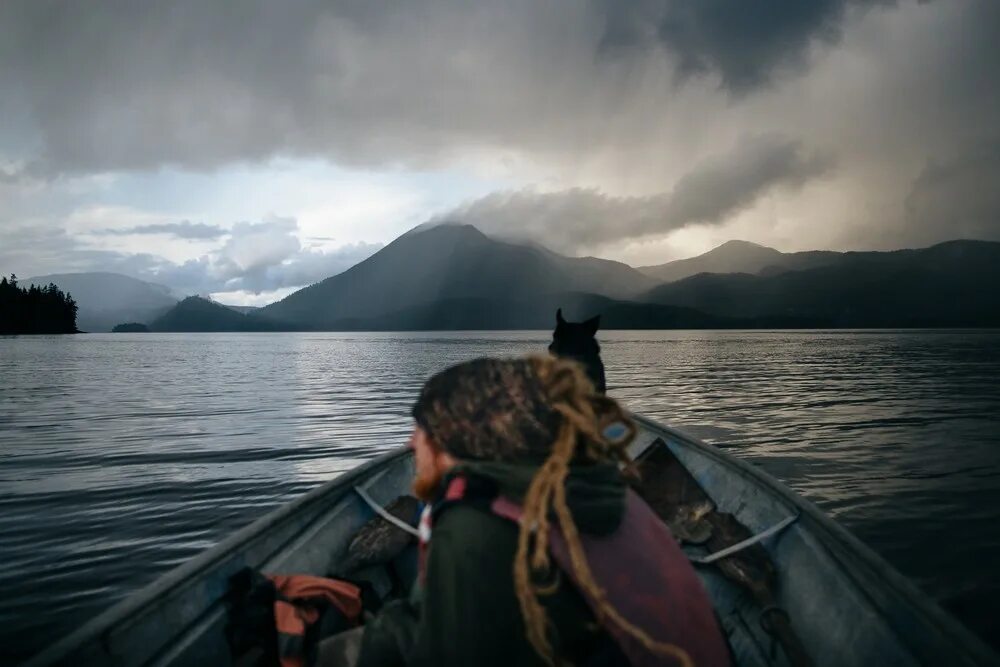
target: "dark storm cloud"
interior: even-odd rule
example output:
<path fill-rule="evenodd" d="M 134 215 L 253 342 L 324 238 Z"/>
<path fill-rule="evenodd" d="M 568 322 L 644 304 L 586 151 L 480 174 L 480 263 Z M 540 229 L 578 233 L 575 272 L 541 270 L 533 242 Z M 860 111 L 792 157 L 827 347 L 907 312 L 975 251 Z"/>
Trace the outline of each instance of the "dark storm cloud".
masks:
<path fill-rule="evenodd" d="M 744 0 L 640 0 L 633 2 L 602 0 L 600 5 L 606 18 L 606 26 L 602 41 L 603 50 L 609 54 L 636 48 L 647 49 L 660 45 L 676 57 L 678 72 L 682 77 L 717 72 L 724 86 L 737 93 L 769 83 L 776 70 L 804 68 L 808 47 L 813 41 L 834 42 L 840 37 L 842 20 L 849 5 L 886 4 L 859 0 L 772 0 L 766 2 L 748 2 Z"/>
<path fill-rule="evenodd" d="M 30 174 L 152 168 L 167 165 L 204 169 L 239 161 L 261 161 L 276 156 L 324 156 L 349 164 L 431 164 L 468 143 L 536 145 L 560 139 L 534 107 L 523 105 L 556 76 L 570 82 L 570 97 L 584 91 L 586 71 L 570 72 L 587 46 L 574 44 L 574 29 L 594 18 L 555 8 L 542 12 L 534 2 L 485 4 L 454 2 L 375 3 L 298 0 L 278 4 L 259 0 L 232 5 L 198 0 L 131 3 L 51 3 L 15 0 L 0 4 L 0 85 L 23 96 L 41 148 L 23 167 Z M 566 29 L 568 38 L 550 39 Z"/>
<path fill-rule="evenodd" d="M 350 166 L 423 169 L 480 167 L 511 182 L 587 186 L 562 194 L 500 193 L 466 209 L 511 231 L 539 229 L 564 247 L 671 230 L 689 223 L 719 224 L 779 185 L 795 186 L 817 175 L 827 163 L 809 162 L 812 147 L 836 158 L 843 181 L 822 196 L 831 216 L 854 221 L 858 246 L 907 217 L 911 222 L 892 243 L 908 244 L 907 230 L 949 230 L 948 202 L 981 172 L 959 167 L 977 161 L 973 147 L 992 135 L 1000 109 L 1000 3 L 990 0 L 927 3 L 862 0 L 780 0 L 760 4 L 735 0 L 588 0 L 477 2 L 418 0 L 406 3 L 250 0 L 235 4 L 192 0 L 121 3 L 6 0 L 0 7 L 0 182 L 28 188 L 59 175 L 175 167 L 200 171 L 279 158 L 317 157 Z M 770 132 L 786 134 L 792 153 L 773 152 L 753 163 L 759 174 L 737 168 L 713 170 L 703 162 L 741 136 Z M 808 244 L 817 238 L 809 202 L 793 202 L 787 216 L 804 220 L 795 243 Z M 912 181 L 926 163 L 953 174 Z M 978 200 L 962 194 L 958 207 Z M 786 166 L 789 154 L 806 162 Z M 666 192 L 641 198 L 621 194 Z M 964 219 L 987 219 L 973 210 Z"/>
<path fill-rule="evenodd" d="M 442 220 L 474 224 L 484 231 L 536 240 L 564 252 L 625 239 L 666 233 L 693 223 L 719 224 L 775 188 L 796 188 L 828 171 L 833 163 L 828 157 L 808 152 L 799 142 L 775 135 L 745 137 L 728 153 L 708 160 L 678 180 L 670 192 L 646 197 L 614 197 L 588 188 L 549 193 L 528 190 L 494 193 L 448 214 Z"/>
<path fill-rule="evenodd" d="M 912 191 L 906 200 L 907 232 L 910 237 L 928 244 L 955 238 L 1000 240 L 1000 138 L 977 145 L 951 160 L 930 162 L 915 181 Z"/>
<path fill-rule="evenodd" d="M 185 220 L 175 223 L 165 223 L 144 225 L 127 228 L 100 230 L 98 234 L 123 236 L 136 235 L 162 234 L 184 239 L 195 239 L 208 240 L 220 238 L 228 233 L 227 230 L 217 225 L 211 225 L 204 223 L 196 223 Z"/>
<path fill-rule="evenodd" d="M 117 169 L 144 169 L 167 165 L 208 169 L 235 161 L 258 161 L 281 155 L 319 155 L 354 164 L 436 164 L 468 146 L 562 153 L 579 151 L 581 136 L 601 137 L 609 118 L 647 92 L 633 74 L 649 67 L 674 67 L 684 75 L 719 72 L 728 86 L 746 88 L 769 78 L 775 66 L 800 60 L 808 42 L 836 34 L 843 12 L 844 0 L 787 0 L 764 4 L 727 0 L 646 0 L 636 3 L 563 1 L 487 3 L 429 0 L 400 3 L 294 1 L 277 4 L 258 0 L 232 5 L 195 0 L 130 3 L 10 1 L 0 4 L 0 84 L 23 99 L 41 148 L 22 168 L 31 174 Z M 615 132 L 615 147 L 642 146 L 648 139 L 640 125 L 635 132 Z M 668 59 L 637 49 L 651 40 L 666 47 Z M 611 49 L 618 52 L 614 63 L 600 57 Z"/>
<path fill-rule="evenodd" d="M 742 208 L 753 203 L 757 197 L 776 186 L 798 187 L 808 180 L 822 174 L 833 165 L 830 157 L 808 152 L 798 141 L 775 135 L 751 136 L 740 142 L 730 154 L 710 161 L 679 179 L 670 195 L 665 217 L 675 226 L 696 222 L 718 223 Z"/>

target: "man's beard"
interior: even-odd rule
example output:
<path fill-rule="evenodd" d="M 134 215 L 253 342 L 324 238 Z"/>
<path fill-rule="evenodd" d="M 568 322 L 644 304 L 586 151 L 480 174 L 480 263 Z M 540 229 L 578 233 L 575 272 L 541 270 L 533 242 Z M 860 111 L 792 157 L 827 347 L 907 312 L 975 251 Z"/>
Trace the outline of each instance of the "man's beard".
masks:
<path fill-rule="evenodd" d="M 430 502 L 434 500 L 437 495 L 445 473 L 435 466 L 429 474 L 418 475 L 414 478 L 413 485 L 413 489 L 414 493 L 417 498 L 426 502 Z"/>

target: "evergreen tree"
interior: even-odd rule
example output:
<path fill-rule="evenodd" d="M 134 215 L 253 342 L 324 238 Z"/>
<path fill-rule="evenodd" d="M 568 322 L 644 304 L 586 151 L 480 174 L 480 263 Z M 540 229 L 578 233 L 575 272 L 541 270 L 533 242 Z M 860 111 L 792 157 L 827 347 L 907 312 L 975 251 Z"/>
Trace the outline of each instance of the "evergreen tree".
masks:
<path fill-rule="evenodd" d="M 51 283 L 46 286 L 31 285 L 27 288 L 19 287 L 16 275 L 11 274 L 10 279 L 3 278 L 0 282 L 0 335 L 73 333 L 77 332 L 76 325 L 77 305 L 70 295 L 62 292 L 57 285 Z"/>

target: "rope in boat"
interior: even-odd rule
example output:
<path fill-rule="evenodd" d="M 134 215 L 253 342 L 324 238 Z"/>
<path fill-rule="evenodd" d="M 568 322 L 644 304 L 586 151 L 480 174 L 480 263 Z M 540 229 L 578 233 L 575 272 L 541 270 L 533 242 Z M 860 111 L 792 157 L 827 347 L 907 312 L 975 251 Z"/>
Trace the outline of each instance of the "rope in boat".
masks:
<path fill-rule="evenodd" d="M 759 533 L 737 543 L 718 551 L 702 557 L 688 555 L 690 561 L 699 564 L 709 564 L 738 552 L 763 540 L 770 536 L 779 532 L 793 523 L 800 517 L 796 514 L 788 517 L 767 529 Z"/>
<path fill-rule="evenodd" d="M 378 515 L 395 526 L 414 536 L 419 538 L 419 531 L 415 528 L 399 518 L 394 516 L 387 511 L 358 486 L 354 486 L 353 489 L 366 504 Z"/>

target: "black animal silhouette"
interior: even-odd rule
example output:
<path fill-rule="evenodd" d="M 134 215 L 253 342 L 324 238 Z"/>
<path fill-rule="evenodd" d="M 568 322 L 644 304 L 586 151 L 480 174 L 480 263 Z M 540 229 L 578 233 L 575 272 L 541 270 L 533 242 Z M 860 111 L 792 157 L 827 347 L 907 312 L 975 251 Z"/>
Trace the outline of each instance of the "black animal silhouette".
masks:
<path fill-rule="evenodd" d="M 556 327 L 553 333 L 553 340 L 548 349 L 550 353 L 556 356 L 572 359 L 582 364 L 598 392 L 606 393 L 605 369 L 600 356 L 600 347 L 595 337 L 600 324 L 600 315 L 579 323 L 568 322 L 564 319 L 560 307 L 556 314 Z"/>

